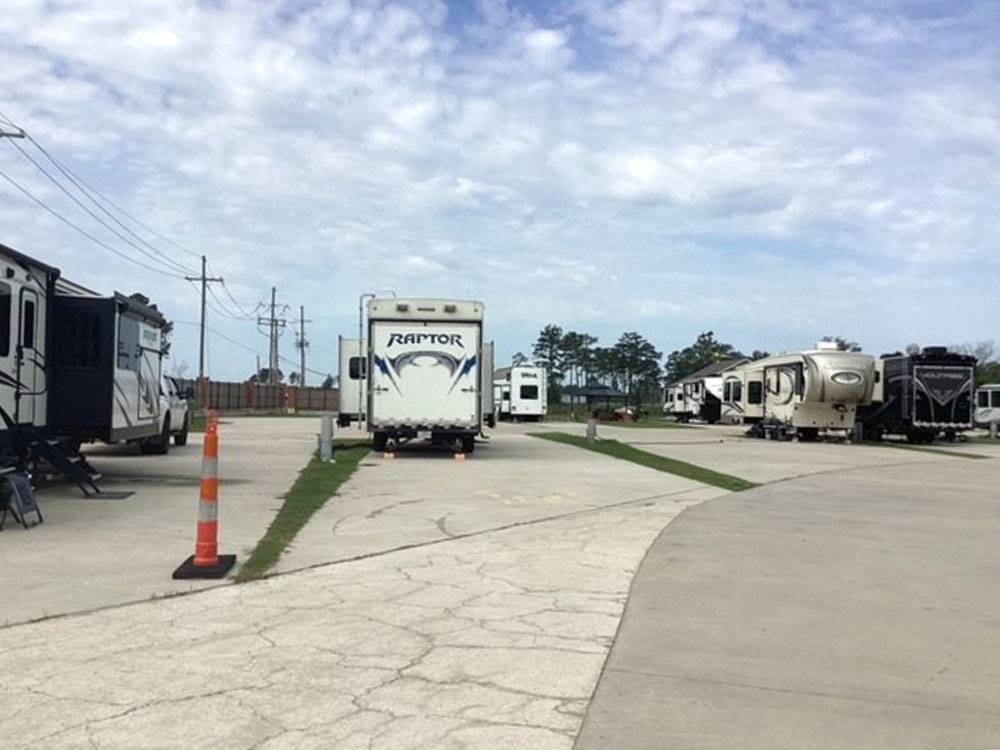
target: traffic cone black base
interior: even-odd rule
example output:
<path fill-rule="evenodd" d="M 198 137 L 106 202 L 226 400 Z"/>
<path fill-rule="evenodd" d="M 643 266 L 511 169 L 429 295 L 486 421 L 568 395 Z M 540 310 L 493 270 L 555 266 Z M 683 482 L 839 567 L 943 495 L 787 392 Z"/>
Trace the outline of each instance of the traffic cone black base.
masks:
<path fill-rule="evenodd" d="M 188 558 L 172 573 L 172 578 L 176 580 L 187 579 L 220 579 L 226 576 L 236 563 L 236 555 L 218 555 L 218 564 L 210 566 L 195 566 L 194 561 L 194 554 Z"/>

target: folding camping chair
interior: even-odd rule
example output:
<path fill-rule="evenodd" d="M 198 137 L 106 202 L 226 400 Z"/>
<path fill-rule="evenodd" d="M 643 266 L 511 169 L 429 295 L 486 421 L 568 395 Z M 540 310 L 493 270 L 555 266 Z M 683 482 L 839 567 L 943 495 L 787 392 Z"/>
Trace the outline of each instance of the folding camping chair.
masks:
<path fill-rule="evenodd" d="M 13 519 L 27 529 L 44 522 L 40 509 L 28 476 L 29 475 L 11 468 L 0 471 L 0 528 L 1 532 L 3 529 L 8 513 L 12 514 Z M 28 515 L 34 513 L 37 519 L 32 523 L 28 523 Z"/>

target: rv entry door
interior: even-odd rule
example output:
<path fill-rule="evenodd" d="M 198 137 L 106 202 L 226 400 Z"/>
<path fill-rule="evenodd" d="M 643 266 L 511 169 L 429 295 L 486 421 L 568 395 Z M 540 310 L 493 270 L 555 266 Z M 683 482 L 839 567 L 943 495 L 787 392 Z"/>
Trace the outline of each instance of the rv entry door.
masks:
<path fill-rule="evenodd" d="M 160 398 L 162 353 L 161 348 L 160 331 L 156 328 L 145 323 L 139 323 L 139 350 L 140 354 L 138 380 L 139 393 L 138 404 L 138 419 L 158 419 L 160 415 Z"/>
<path fill-rule="evenodd" d="M 18 422 L 22 424 L 36 424 L 43 421 L 43 402 L 45 387 L 45 379 L 44 367 L 41 360 L 45 353 L 37 351 L 42 345 L 39 333 L 39 299 L 37 293 L 30 289 L 22 288 L 20 306 L 20 328 L 17 349 L 17 364 L 19 397 L 16 409 Z"/>

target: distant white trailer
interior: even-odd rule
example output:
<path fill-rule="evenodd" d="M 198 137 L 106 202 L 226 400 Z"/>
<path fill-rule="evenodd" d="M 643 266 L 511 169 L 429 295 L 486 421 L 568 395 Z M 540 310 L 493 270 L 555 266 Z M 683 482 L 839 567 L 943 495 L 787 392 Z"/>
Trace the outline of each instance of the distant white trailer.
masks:
<path fill-rule="evenodd" d="M 483 336 L 484 305 L 479 301 L 427 299 L 376 298 L 368 301 L 368 372 L 367 425 L 376 450 L 384 450 L 390 444 L 428 434 L 434 443 L 457 444 L 466 454 L 474 450 L 475 439 L 487 421 L 489 397 L 483 393 L 484 385 L 492 395 L 492 372 L 483 373 L 483 360 L 491 360 L 491 350 Z"/>
<path fill-rule="evenodd" d="M 1000 422 L 1000 383 L 985 384 L 976 391 L 976 398 L 975 421 L 977 425 L 988 426 L 994 422 Z"/>
<path fill-rule="evenodd" d="M 547 413 L 547 378 L 545 368 L 529 364 L 522 364 L 496 370 L 494 374 L 494 392 L 495 412 L 499 420 L 522 421 L 542 421 Z"/>
<path fill-rule="evenodd" d="M 688 400 L 686 393 L 685 388 L 682 384 L 676 383 L 667 386 L 664 391 L 664 401 L 663 412 L 665 416 L 673 416 L 679 421 L 687 421 L 697 413 L 693 406 Z"/>
<path fill-rule="evenodd" d="M 830 350 L 814 350 L 780 355 L 755 361 L 745 366 L 747 387 L 742 391 L 745 402 L 749 401 L 749 384 L 759 377 L 763 387 L 762 419 L 754 425 L 754 435 L 778 439 L 790 439 L 796 436 L 801 440 L 814 440 L 822 430 L 853 430 L 858 406 L 870 403 L 875 383 L 875 358 L 868 354 Z"/>
<path fill-rule="evenodd" d="M 347 338 L 339 336 L 339 400 L 338 425 L 346 428 L 353 421 L 363 422 L 363 406 L 367 401 L 367 342 L 356 338 Z"/>

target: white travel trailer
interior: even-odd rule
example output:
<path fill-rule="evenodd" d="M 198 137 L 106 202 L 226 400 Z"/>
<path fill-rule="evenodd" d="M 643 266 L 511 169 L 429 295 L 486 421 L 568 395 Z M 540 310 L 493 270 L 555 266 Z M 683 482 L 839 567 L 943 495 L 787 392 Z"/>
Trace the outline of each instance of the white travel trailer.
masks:
<path fill-rule="evenodd" d="M 664 401 L 663 412 L 665 416 L 672 416 L 679 421 L 688 421 L 695 413 L 693 407 L 687 400 L 684 386 L 678 382 L 667 386 L 664 391 Z"/>
<path fill-rule="evenodd" d="M 977 425 L 988 426 L 994 422 L 1000 422 L 1000 383 L 983 385 L 976 392 L 976 398 L 975 421 Z"/>
<path fill-rule="evenodd" d="M 360 424 L 363 420 L 363 406 L 367 401 L 367 342 L 356 338 L 347 338 L 339 336 L 339 401 L 338 426 L 347 427 L 355 420 Z"/>
<path fill-rule="evenodd" d="M 721 420 L 724 383 L 724 375 L 748 361 L 744 359 L 727 359 L 708 365 L 667 388 L 664 413 L 676 415 L 679 420 L 687 421 L 692 418 L 698 418 L 710 424 L 716 423 Z"/>
<path fill-rule="evenodd" d="M 477 301 L 426 299 L 377 298 L 368 301 L 368 368 L 369 378 L 367 422 L 376 450 L 385 450 L 387 446 L 425 434 L 435 443 L 457 445 L 465 454 L 474 451 L 475 441 L 492 412 L 492 350 L 483 338 L 484 304 Z"/>
<path fill-rule="evenodd" d="M 819 349 L 770 357 L 753 362 L 748 368 L 749 372 L 760 371 L 763 387 L 762 420 L 754 424 L 754 435 L 776 439 L 790 439 L 795 436 L 802 440 L 814 440 L 821 430 L 853 430 L 858 406 L 870 403 L 875 383 L 875 359 L 869 354 Z M 749 387 L 743 392 L 748 401 Z"/>
<path fill-rule="evenodd" d="M 174 430 L 168 402 L 162 393 L 162 341 L 165 319 L 155 308 L 119 293 L 106 297 L 60 279 L 51 302 L 53 306 L 49 389 L 50 429 L 56 436 L 75 442 L 138 443 L 143 453 L 164 454 L 169 450 L 170 436 Z"/>
<path fill-rule="evenodd" d="M 547 413 L 547 381 L 545 368 L 529 364 L 522 364 L 496 370 L 494 374 L 494 394 L 495 412 L 499 420 L 522 421 L 541 421 Z"/>

